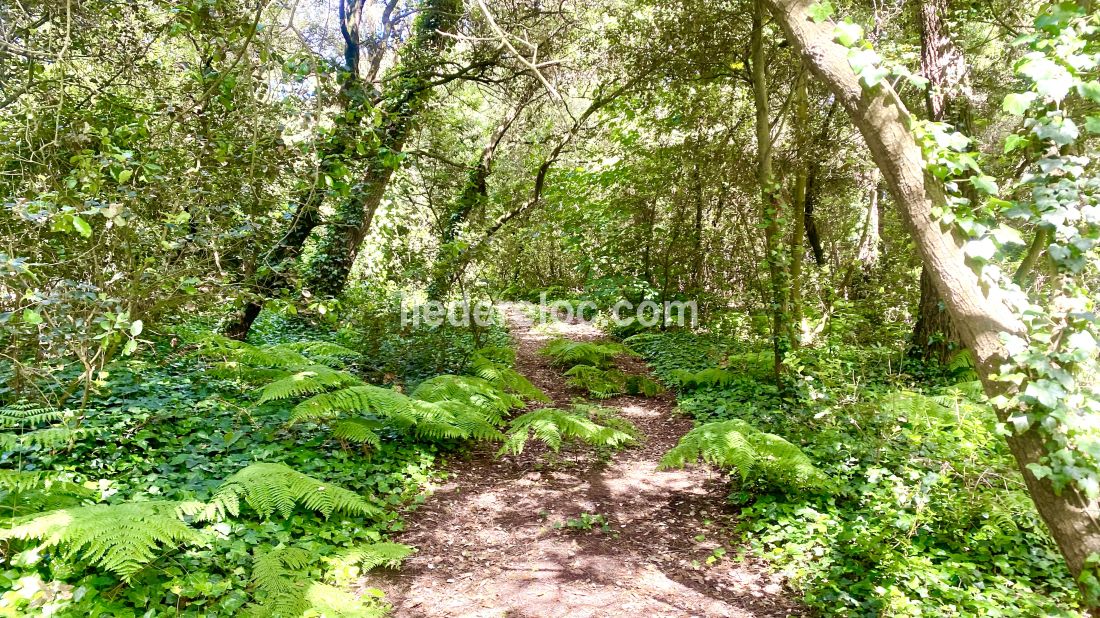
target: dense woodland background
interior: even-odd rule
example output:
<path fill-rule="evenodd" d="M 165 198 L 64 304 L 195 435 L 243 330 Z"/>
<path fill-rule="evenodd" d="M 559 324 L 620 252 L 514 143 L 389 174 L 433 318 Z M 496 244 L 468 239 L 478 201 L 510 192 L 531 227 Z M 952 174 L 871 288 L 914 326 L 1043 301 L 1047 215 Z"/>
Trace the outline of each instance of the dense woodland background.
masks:
<path fill-rule="evenodd" d="M 590 393 L 661 388 L 609 372 L 605 356 L 638 352 L 701 429 L 668 464 L 702 460 L 731 470 L 729 509 L 738 513 L 737 543 L 786 575 L 791 594 L 822 616 L 1095 616 L 1100 603 L 1100 384 L 1098 380 L 1100 21 L 1093 2 L 720 0 L 716 2 L 441 0 L 190 1 L 14 0 L 0 4 L 0 393 L 0 615 L 353 615 L 385 612 L 384 599 L 350 594 L 364 571 L 398 564 L 410 549 L 390 541 L 448 457 L 476 442 L 501 442 L 505 458 L 528 440 L 572 438 L 607 447 L 629 441 L 610 424 L 575 410 L 529 418 L 541 394 L 513 369 L 506 327 L 411 327 L 400 322 L 401 304 L 427 300 L 592 301 L 597 324 L 628 347 L 547 352 L 594 369 L 567 373 Z M 611 323 L 608 310 L 620 299 L 697 301 L 701 319 L 696 329 Z M 762 432 L 782 441 L 783 449 L 736 450 Z"/>

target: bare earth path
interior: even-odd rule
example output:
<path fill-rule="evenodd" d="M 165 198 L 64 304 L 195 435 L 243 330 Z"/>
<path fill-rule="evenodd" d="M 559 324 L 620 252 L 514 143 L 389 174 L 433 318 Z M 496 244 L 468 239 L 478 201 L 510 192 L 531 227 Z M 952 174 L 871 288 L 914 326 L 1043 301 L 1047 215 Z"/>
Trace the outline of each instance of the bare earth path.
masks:
<path fill-rule="evenodd" d="M 665 395 L 656 398 L 618 397 L 600 403 L 630 419 L 646 436 L 640 447 L 621 451 L 603 464 L 587 449 L 548 454 L 532 443 L 520 458 L 498 460 L 490 447 L 475 451 L 468 459 L 452 462 L 450 479 L 410 518 L 408 530 L 396 540 L 419 548 L 397 573 L 370 576 L 362 585 L 384 589 L 398 616 L 461 617 L 625 616 L 649 618 L 670 616 L 777 617 L 804 615 L 787 590 L 754 561 L 735 562 L 736 548 L 723 545 L 732 521 L 723 500 L 727 491 L 721 475 L 702 467 L 679 471 L 656 471 L 657 461 L 691 426 L 690 420 L 674 413 L 674 397 Z M 520 308 L 511 305 L 506 311 L 517 349 L 517 368 L 555 400 L 555 405 L 566 406 L 581 394 L 566 387 L 564 380 L 537 351 L 550 336 L 535 328 Z M 611 531 L 563 529 L 560 524 L 585 513 L 606 515 Z M 601 333 L 583 325 L 556 323 L 553 330 L 574 340 L 596 339 Z M 729 553 L 708 567 L 705 560 L 721 546 Z M 640 362 L 629 364 L 632 371 L 645 370 Z"/>

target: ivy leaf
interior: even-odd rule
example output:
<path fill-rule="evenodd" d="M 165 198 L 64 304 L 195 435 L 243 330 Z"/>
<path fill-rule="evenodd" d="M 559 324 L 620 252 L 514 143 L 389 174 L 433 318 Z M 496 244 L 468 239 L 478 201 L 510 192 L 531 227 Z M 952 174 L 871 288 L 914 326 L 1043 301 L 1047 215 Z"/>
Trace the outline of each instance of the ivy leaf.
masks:
<path fill-rule="evenodd" d="M 1072 75 L 1063 67 L 1040 52 L 1034 52 L 1028 56 L 1019 69 L 1019 73 L 1031 79 L 1034 83 L 1039 94 L 1056 102 L 1062 101 L 1069 92 L 1074 82 Z"/>
<path fill-rule="evenodd" d="M 889 76 L 890 72 L 888 69 L 874 66 L 870 66 L 860 72 L 860 77 L 865 87 L 872 88 L 880 84 Z"/>
<path fill-rule="evenodd" d="M 992 231 L 993 236 L 997 243 L 1001 245 L 1027 245 L 1022 236 L 1017 230 L 1006 225 L 1001 225 Z"/>
<path fill-rule="evenodd" d="M 971 178 L 971 185 L 977 190 L 988 195 L 995 195 L 999 190 L 996 180 L 992 177 L 979 175 Z"/>
<path fill-rule="evenodd" d="M 863 38 L 863 28 L 857 24 L 850 22 L 842 22 L 837 24 L 833 32 L 834 40 L 845 47 L 852 47 Z"/>
<path fill-rule="evenodd" d="M 1100 116 L 1087 116 L 1085 122 L 1085 126 L 1086 130 L 1092 133 L 1100 134 Z"/>
<path fill-rule="evenodd" d="M 118 175 L 118 184 L 124 184 L 132 177 L 133 173 L 132 169 L 123 169 Z"/>
<path fill-rule="evenodd" d="M 22 317 L 23 322 L 30 325 L 35 326 L 39 325 L 44 321 L 42 315 L 30 308 L 26 308 L 23 312 Z"/>
<path fill-rule="evenodd" d="M 1040 480 L 1051 475 L 1052 471 L 1048 466 L 1036 463 L 1029 463 L 1026 467 L 1034 475 L 1036 479 Z"/>
<path fill-rule="evenodd" d="M 829 19 L 834 13 L 834 8 L 832 4 L 829 0 L 822 0 L 810 6 L 807 11 L 812 20 L 816 23 L 820 23 Z"/>
<path fill-rule="evenodd" d="M 1100 81 L 1095 80 L 1088 82 L 1081 82 L 1077 84 L 1078 93 L 1083 97 L 1091 99 L 1095 102 L 1100 103 Z"/>
<path fill-rule="evenodd" d="M 92 232 L 91 226 L 83 218 L 78 215 L 72 215 L 72 223 L 73 227 L 82 237 L 87 238 L 91 236 Z"/>
<path fill-rule="evenodd" d="M 1004 153 L 1009 153 L 1026 146 L 1028 143 L 1028 139 L 1023 136 L 1013 134 L 1006 137 L 1004 148 Z"/>
<path fill-rule="evenodd" d="M 1017 116 L 1021 116 L 1025 115 L 1032 102 L 1036 97 L 1035 92 L 1027 92 L 1023 93 L 1010 93 L 1005 98 L 1002 105 L 1003 110 L 1008 113 Z"/>
<path fill-rule="evenodd" d="M 143 330 L 143 320 L 134 320 L 130 326 L 130 333 L 132 337 L 136 337 L 140 335 Z"/>

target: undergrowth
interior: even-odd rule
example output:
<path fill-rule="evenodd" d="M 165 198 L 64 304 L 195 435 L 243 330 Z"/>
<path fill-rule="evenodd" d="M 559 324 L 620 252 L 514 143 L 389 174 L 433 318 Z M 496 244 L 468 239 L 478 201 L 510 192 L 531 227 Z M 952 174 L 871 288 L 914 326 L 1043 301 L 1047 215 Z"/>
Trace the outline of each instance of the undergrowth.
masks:
<path fill-rule="evenodd" d="M 741 437 L 754 431 L 772 433 L 794 446 L 829 480 L 829 491 L 791 491 L 791 487 L 773 483 L 735 484 L 729 500 L 740 508 L 740 533 L 750 552 L 765 558 L 801 592 L 806 603 L 825 616 L 1076 616 L 1075 586 L 1031 502 L 979 386 L 968 378 L 965 363 L 932 370 L 827 338 L 814 347 L 794 352 L 787 362 L 797 379 L 795 399 L 782 398 L 757 359 L 770 354 L 763 341 L 739 343 L 715 335 L 674 332 L 636 335 L 626 342 L 644 355 L 660 378 L 678 389 L 679 407 L 702 423 L 691 435 L 697 436 L 671 453 L 665 463 L 679 463 L 700 457 L 753 476 L 756 460 L 725 441 L 731 430 Z M 721 448 L 708 450 L 709 443 L 720 438 Z"/>

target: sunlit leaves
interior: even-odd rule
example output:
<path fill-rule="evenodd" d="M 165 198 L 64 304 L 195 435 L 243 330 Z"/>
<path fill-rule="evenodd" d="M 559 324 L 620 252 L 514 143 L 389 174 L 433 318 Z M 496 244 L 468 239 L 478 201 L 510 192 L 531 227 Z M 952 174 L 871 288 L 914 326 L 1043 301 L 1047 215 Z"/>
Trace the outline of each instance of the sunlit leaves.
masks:
<path fill-rule="evenodd" d="M 815 23 L 820 23 L 826 21 L 833 15 L 835 10 L 832 4 L 829 0 L 821 0 L 808 7 L 807 12 Z"/>

